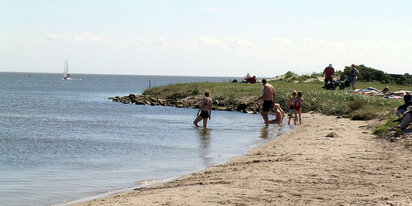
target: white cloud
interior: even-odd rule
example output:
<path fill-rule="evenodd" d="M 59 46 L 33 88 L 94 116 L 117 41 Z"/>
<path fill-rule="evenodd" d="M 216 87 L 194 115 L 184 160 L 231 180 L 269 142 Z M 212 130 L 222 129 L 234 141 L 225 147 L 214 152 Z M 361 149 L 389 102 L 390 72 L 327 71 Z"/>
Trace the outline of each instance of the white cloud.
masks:
<path fill-rule="evenodd" d="M 312 48 L 324 50 L 325 50 L 346 51 L 352 49 L 364 49 L 366 48 L 362 45 L 355 42 L 334 41 L 316 40 L 315 40 L 311 38 L 305 38 L 304 40 L 306 44 L 306 46 L 308 46 Z"/>
<path fill-rule="evenodd" d="M 200 37 L 198 40 L 199 45 L 206 46 L 211 46 L 224 49 L 230 48 L 245 47 L 254 47 L 256 46 L 253 42 L 241 39 L 240 37 L 233 37 L 226 40 L 222 40 L 208 37 L 202 36 L 204 37 Z"/>
<path fill-rule="evenodd" d="M 228 46 L 232 48 L 237 47 L 255 47 L 256 45 L 252 42 L 245 40 L 242 39 L 238 37 L 234 37 L 232 38 L 231 38 L 227 40 L 228 44 Z"/>
<path fill-rule="evenodd" d="M 275 43 L 279 43 L 290 44 L 292 43 L 289 39 L 277 37 L 272 37 L 270 40 Z"/>
<path fill-rule="evenodd" d="M 226 46 L 226 44 L 224 42 L 217 39 L 207 37 L 203 36 L 198 38 L 198 44 L 202 46 L 212 46 L 220 48 L 225 48 Z"/>
<path fill-rule="evenodd" d="M 78 34 L 63 34 L 59 35 L 55 34 L 47 34 L 46 37 L 47 41 L 66 43 L 70 44 L 75 43 L 83 44 L 92 43 L 102 44 L 114 46 L 127 47 L 155 46 L 165 46 L 167 40 L 163 37 L 155 38 L 150 36 L 146 37 L 136 37 L 130 40 L 116 39 L 107 38 L 106 36 L 85 32 Z"/>
<path fill-rule="evenodd" d="M 67 42 L 77 42 L 81 43 L 92 42 L 101 42 L 99 43 L 106 42 L 106 43 L 111 41 L 102 35 L 96 35 L 91 33 L 85 32 L 83 32 L 79 34 L 65 34 L 61 35 L 51 34 L 47 34 L 47 39 L 54 41 Z"/>

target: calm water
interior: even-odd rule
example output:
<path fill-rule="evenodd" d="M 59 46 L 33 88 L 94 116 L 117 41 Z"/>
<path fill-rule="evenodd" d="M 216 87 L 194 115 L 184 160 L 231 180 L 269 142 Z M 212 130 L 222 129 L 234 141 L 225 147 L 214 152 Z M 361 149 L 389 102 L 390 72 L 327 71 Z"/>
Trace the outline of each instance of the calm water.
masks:
<path fill-rule="evenodd" d="M 128 105 L 110 102 L 107 97 L 140 93 L 147 88 L 151 79 L 151 86 L 157 86 L 175 83 L 202 81 L 227 81 L 231 78 L 203 77 L 132 76 L 108 75 L 71 75 L 74 80 L 68 81 L 61 80 L 61 74 L 42 74 L 0 73 L 0 205 L 44 205 L 78 199 L 122 188 L 141 186 L 142 181 L 173 178 L 199 170 L 211 165 L 222 163 L 231 157 L 244 154 L 253 147 L 275 136 L 278 132 L 287 129 L 274 127 L 264 128 L 260 115 L 255 115 L 232 112 L 214 111 L 212 119 L 208 124 L 211 129 L 206 131 L 194 128 L 191 124 L 196 114 L 197 110 L 168 107 L 157 107 L 141 105 Z"/>

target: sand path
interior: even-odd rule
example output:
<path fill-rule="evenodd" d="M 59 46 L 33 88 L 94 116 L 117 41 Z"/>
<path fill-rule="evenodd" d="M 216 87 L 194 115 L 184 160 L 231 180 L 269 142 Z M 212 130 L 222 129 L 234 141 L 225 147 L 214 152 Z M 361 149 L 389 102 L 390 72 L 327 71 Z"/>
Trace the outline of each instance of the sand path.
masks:
<path fill-rule="evenodd" d="M 214 166 L 167 183 L 118 194 L 82 203 L 78 205 L 393 205 L 412 205 L 412 152 L 399 147 L 385 140 L 380 140 L 373 136 L 368 126 L 372 122 L 360 121 L 353 121 L 346 119 L 316 114 L 303 114 L 303 125 L 297 127 L 292 131 L 273 140 L 253 150 L 244 156 L 234 158 L 222 165 Z M 332 132 L 336 132 L 338 137 L 325 137 Z"/>

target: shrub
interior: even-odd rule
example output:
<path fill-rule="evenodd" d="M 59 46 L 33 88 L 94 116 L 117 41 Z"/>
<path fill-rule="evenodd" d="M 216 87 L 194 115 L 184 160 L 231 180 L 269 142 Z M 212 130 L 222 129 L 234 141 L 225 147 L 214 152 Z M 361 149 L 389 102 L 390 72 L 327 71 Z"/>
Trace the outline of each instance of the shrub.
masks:
<path fill-rule="evenodd" d="M 363 110 L 358 110 L 354 112 L 351 114 L 350 115 L 352 120 L 370 120 L 375 118 L 376 117 L 376 113 L 373 112 L 369 110 L 361 109 Z"/>
<path fill-rule="evenodd" d="M 296 76 L 296 74 L 290 71 L 289 71 L 285 73 L 285 78 L 286 80 L 292 78 L 290 77 Z"/>
<path fill-rule="evenodd" d="M 191 94 L 193 95 L 197 95 L 201 94 L 201 93 L 198 88 L 194 88 L 196 89 L 193 89 Z"/>
<path fill-rule="evenodd" d="M 364 106 L 364 102 L 358 99 L 354 100 L 348 103 L 350 104 L 348 105 L 351 111 L 359 110 L 360 109 Z"/>

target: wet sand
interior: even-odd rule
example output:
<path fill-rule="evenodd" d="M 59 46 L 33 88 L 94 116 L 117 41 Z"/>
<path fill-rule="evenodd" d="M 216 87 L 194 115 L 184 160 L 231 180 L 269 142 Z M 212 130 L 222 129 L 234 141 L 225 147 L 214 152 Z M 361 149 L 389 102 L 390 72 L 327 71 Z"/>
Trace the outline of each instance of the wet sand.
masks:
<path fill-rule="evenodd" d="M 303 114 L 302 125 L 283 135 L 251 151 L 247 155 L 234 158 L 224 164 L 211 167 L 166 183 L 138 189 L 85 202 L 74 205 L 392 205 L 412 205 L 412 152 L 394 143 L 384 140 L 377 139 L 371 132 L 370 125 L 375 122 L 369 121 L 353 121 L 346 119 L 316 114 Z M 326 137 L 330 132 L 334 132 L 338 135 L 334 137 Z"/>

